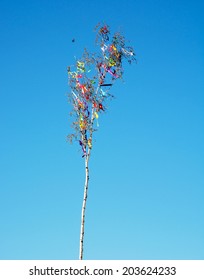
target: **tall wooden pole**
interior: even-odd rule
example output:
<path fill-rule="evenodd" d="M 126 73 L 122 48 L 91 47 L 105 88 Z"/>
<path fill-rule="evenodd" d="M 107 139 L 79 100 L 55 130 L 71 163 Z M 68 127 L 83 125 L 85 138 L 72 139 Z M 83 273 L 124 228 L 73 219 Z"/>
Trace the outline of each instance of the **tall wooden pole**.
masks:
<path fill-rule="evenodd" d="M 81 221 L 80 239 L 79 254 L 79 259 L 81 260 L 83 259 L 83 255 L 84 239 L 85 221 L 86 201 L 87 203 L 88 192 L 89 174 L 89 169 L 88 165 L 90 153 L 90 149 L 88 153 L 85 157 L 85 177 L 84 194 L 82 206 Z"/>

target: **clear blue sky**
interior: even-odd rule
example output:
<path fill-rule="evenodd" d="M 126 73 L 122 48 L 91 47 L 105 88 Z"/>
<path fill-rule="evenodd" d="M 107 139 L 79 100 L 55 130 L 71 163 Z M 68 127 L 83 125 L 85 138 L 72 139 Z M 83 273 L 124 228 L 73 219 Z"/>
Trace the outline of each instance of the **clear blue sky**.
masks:
<path fill-rule="evenodd" d="M 90 163 L 90 182 L 86 218 L 84 259 L 204 259 L 204 66 L 204 6 L 203 1 L 139 1 L 135 0 L 123 1 L 76 1 L 60 0 L 12 1 L 0 0 L 0 110 L 1 128 L 0 163 L 0 259 L 78 259 L 80 223 L 84 180 L 84 165 L 79 145 L 69 145 L 66 141 L 66 135 L 70 133 L 69 108 L 66 95 L 68 91 L 66 67 L 74 62 L 74 56 L 80 57 L 85 47 L 92 49 L 95 40 L 94 27 L 100 21 L 104 21 L 110 25 L 113 31 L 122 30 L 136 50 L 138 65 L 126 66 L 123 83 L 118 81 L 111 90 L 117 98 L 110 103 L 108 112 L 99 118 L 100 128 L 96 135 Z M 75 38 L 75 43 L 70 42 Z"/>

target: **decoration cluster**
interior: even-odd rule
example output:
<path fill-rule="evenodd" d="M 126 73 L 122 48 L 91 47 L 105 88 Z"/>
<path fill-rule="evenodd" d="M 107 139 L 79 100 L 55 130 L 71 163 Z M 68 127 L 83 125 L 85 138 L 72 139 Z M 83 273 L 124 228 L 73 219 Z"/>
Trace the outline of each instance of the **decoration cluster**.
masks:
<path fill-rule="evenodd" d="M 82 157 L 85 157 L 89 154 L 92 147 L 93 132 L 96 131 L 99 125 L 98 121 L 100 113 L 105 112 L 106 108 L 107 100 L 113 97 L 109 92 L 115 80 L 122 78 L 123 74 L 122 61 L 127 60 L 129 64 L 136 60 L 133 48 L 125 45 L 125 38 L 118 32 L 111 35 L 110 29 L 108 25 L 103 25 L 99 24 L 95 29 L 97 33 L 96 38 L 96 43 L 100 48 L 100 54 L 90 54 L 85 50 L 82 58 L 76 61 L 75 65 L 68 67 L 68 79 L 71 90 L 69 94 L 69 102 L 71 103 L 73 110 L 70 114 L 74 115 L 75 119 L 72 125 L 74 129 L 74 133 L 67 136 L 71 143 L 73 139 L 77 140 L 82 150 Z"/>

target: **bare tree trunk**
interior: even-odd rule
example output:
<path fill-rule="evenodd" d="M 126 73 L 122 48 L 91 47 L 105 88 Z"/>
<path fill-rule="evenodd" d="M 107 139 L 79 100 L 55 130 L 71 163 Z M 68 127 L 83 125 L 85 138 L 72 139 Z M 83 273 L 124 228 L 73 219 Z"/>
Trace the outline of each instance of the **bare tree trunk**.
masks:
<path fill-rule="evenodd" d="M 81 223 L 80 240 L 79 258 L 81 260 L 83 259 L 83 255 L 84 237 L 85 219 L 85 217 L 86 205 L 88 193 L 89 174 L 89 172 L 88 164 L 90 153 L 90 149 L 85 157 L 85 177 L 84 194 L 82 208 L 81 219 Z"/>

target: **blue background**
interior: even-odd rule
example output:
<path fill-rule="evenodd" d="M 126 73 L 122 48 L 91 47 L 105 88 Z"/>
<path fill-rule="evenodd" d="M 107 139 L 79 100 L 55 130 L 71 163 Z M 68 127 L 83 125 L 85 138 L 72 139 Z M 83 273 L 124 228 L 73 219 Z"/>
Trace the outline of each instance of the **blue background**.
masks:
<path fill-rule="evenodd" d="M 124 82 L 118 81 L 111 90 L 116 97 L 109 105 L 107 112 L 99 118 L 99 130 L 96 134 L 90 162 L 90 181 L 86 217 L 84 259 L 204 259 L 204 96 L 204 32 L 203 1 L 149 1 L 115 1 L 76 1 L 60 0 L 12 1 L 0 0 L 0 110 L 1 129 L 0 162 L 0 259 L 78 259 L 80 225 L 84 180 L 84 162 L 81 156 L 81 150 L 79 144 L 69 145 L 66 141 L 66 135 L 71 133 L 69 114 L 70 106 L 67 102 L 68 85 L 66 68 L 82 55 L 84 47 L 92 49 L 95 42 L 94 26 L 100 21 L 108 23 L 113 31 L 121 30 L 136 51 L 138 64 L 125 67 Z"/>

